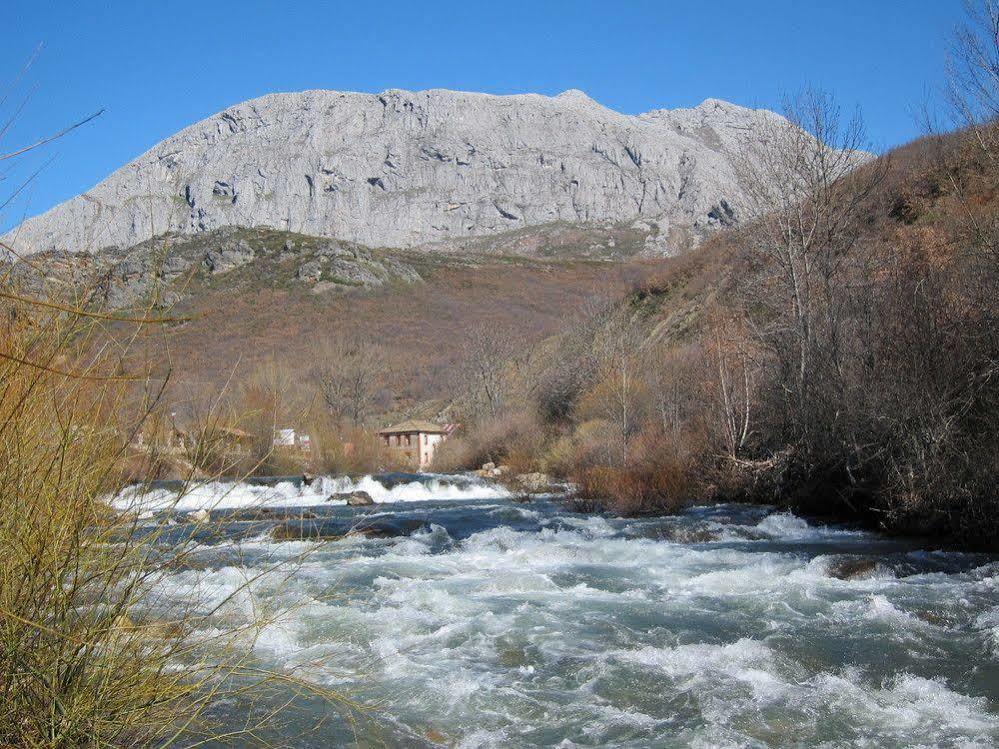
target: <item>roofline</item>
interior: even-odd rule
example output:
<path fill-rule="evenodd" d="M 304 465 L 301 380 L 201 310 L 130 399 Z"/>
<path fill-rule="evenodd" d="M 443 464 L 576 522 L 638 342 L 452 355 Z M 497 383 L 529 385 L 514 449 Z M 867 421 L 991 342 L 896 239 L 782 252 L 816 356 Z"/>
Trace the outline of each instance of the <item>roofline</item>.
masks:
<path fill-rule="evenodd" d="M 431 429 L 419 428 L 405 428 L 401 429 L 396 427 L 388 427 L 378 431 L 378 434 L 413 434 L 417 433 L 440 434 L 445 434 L 446 432 L 442 427 L 435 427 Z"/>

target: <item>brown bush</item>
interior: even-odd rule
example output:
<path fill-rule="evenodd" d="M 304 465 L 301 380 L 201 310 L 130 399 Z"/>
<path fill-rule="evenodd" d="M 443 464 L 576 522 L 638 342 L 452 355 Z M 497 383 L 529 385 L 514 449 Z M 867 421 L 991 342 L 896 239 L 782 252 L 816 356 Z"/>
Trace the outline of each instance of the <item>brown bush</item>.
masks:
<path fill-rule="evenodd" d="M 633 442 L 626 461 L 604 460 L 607 454 L 593 448 L 601 429 L 599 423 L 590 423 L 576 439 L 574 461 L 567 474 L 576 485 L 579 497 L 590 503 L 621 514 L 630 515 L 649 513 L 673 512 L 700 499 L 704 493 L 706 468 L 712 458 L 703 432 L 686 432 L 681 440 L 675 441 L 651 422 Z"/>
<path fill-rule="evenodd" d="M 658 449 L 650 448 L 632 457 L 625 465 L 582 465 L 572 477 L 577 486 L 578 495 L 583 499 L 601 504 L 605 508 L 624 515 L 633 515 L 656 512 L 673 512 L 692 501 L 694 494 L 694 486 L 690 463 L 674 451 L 664 446 Z"/>
<path fill-rule="evenodd" d="M 146 487 L 132 487 L 139 504 L 129 510 L 115 509 L 108 500 L 118 492 L 136 451 L 129 445 L 156 402 L 144 401 L 135 408 L 139 421 L 117 426 L 111 419 L 142 375 L 122 373 L 113 355 L 90 346 L 103 314 L 31 300 L 10 303 L 20 291 L 0 283 L 7 298 L 0 307 L 0 424 L 0 544 L 5 558 L 0 572 L 0 747 L 156 747 L 213 743 L 254 744 L 263 723 L 233 732 L 218 725 L 218 707 L 251 692 L 266 703 L 283 701 L 295 676 L 269 674 L 249 658 L 247 649 L 271 619 L 255 604 L 247 622 L 201 612 L 197 599 L 158 610 L 164 580 L 199 542 L 165 535 L 167 526 L 151 529 L 139 516 Z M 198 539 L 223 536 L 226 530 L 209 519 L 199 522 Z M 249 577 L 239 594 L 252 596 Z"/>
<path fill-rule="evenodd" d="M 435 453 L 434 469 L 440 471 L 474 470 L 489 462 L 508 465 L 513 472 L 520 473 L 542 469 L 546 439 L 544 431 L 533 414 L 526 412 L 516 412 L 487 420 L 467 428 L 462 432 L 441 444 Z"/>
<path fill-rule="evenodd" d="M 336 422 L 327 418 L 319 418 L 310 426 L 311 454 L 308 464 L 309 470 L 314 473 L 346 474 L 363 474 L 372 473 L 383 468 L 391 467 L 391 457 L 384 449 L 376 433 L 359 427 L 338 427 Z"/>

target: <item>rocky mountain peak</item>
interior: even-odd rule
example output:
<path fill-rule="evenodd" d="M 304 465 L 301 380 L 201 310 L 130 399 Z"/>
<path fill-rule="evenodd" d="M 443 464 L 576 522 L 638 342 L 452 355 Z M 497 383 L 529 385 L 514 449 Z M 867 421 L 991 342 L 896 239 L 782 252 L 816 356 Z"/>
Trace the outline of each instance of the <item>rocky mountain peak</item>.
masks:
<path fill-rule="evenodd" d="M 375 94 L 317 90 L 267 95 L 228 108 L 185 129 L 150 149 L 85 193 L 25 222 L 14 234 L 20 252 L 94 250 L 107 247 L 129 247 L 163 233 L 192 235 L 227 226 L 263 227 L 375 246 L 411 247 L 452 242 L 552 223 L 630 224 L 637 221 L 650 227 L 650 251 L 675 253 L 691 246 L 718 223 L 718 206 L 724 203 L 727 222 L 738 220 L 744 208 L 733 165 L 741 143 L 776 114 L 709 99 L 694 109 L 658 110 L 635 116 L 613 112 L 575 88 L 553 97 L 530 94 L 502 96 L 437 89 L 414 92 L 394 89 Z"/>

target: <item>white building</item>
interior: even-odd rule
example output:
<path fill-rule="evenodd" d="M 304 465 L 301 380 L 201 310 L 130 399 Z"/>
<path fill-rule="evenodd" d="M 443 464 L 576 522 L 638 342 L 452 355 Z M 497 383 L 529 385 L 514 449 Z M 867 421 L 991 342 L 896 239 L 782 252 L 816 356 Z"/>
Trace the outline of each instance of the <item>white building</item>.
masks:
<path fill-rule="evenodd" d="M 432 464 L 436 448 L 445 438 L 448 433 L 447 429 L 432 422 L 420 420 L 408 420 L 378 431 L 383 444 L 387 447 L 405 462 L 420 470 L 424 470 Z"/>
<path fill-rule="evenodd" d="M 299 433 L 293 428 L 282 428 L 274 430 L 273 447 L 297 447 L 301 449 L 309 449 L 311 440 L 309 434 Z"/>

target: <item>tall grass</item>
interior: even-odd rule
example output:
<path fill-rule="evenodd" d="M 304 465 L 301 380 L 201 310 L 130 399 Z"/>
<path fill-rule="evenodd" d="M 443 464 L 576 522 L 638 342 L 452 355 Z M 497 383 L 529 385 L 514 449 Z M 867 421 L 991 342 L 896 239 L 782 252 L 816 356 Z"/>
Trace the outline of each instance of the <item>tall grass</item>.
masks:
<path fill-rule="evenodd" d="M 28 300 L 4 285 L 0 321 L 0 717 L 0 747 L 195 746 L 221 738 L 242 745 L 254 743 L 262 723 L 276 720 L 275 709 L 259 710 L 235 731 L 222 729 L 210 716 L 223 698 L 251 704 L 302 689 L 349 710 L 356 707 L 336 693 L 310 687 L 289 674 L 266 673 L 251 659 L 254 635 L 266 622 L 260 617 L 234 624 L 217 615 L 223 604 L 205 613 L 193 606 L 154 615 L 157 588 L 191 550 L 192 543 L 166 543 L 166 526 L 150 526 L 135 513 L 115 511 L 108 501 L 122 486 L 129 441 L 155 403 L 158 390 L 146 377 L 123 374 L 117 352 L 97 346 L 97 333 L 108 323 L 121 323 L 82 308 Z M 196 535 L 203 538 L 219 531 L 204 517 Z M 123 420 L 122 412 L 139 415 Z"/>

